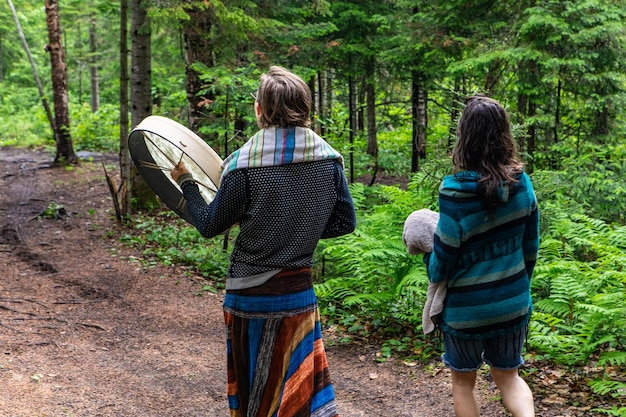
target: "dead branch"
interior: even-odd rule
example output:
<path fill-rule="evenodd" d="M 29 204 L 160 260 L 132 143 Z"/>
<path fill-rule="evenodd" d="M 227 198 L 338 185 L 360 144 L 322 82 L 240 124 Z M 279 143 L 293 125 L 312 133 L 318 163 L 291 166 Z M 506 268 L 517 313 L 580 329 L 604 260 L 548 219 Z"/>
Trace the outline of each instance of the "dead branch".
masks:
<path fill-rule="evenodd" d="M 121 223 L 122 219 L 121 210 L 118 197 L 118 188 L 114 177 L 108 173 L 104 162 L 102 162 L 102 165 L 105 175 L 109 189 L 113 202 L 117 220 Z"/>

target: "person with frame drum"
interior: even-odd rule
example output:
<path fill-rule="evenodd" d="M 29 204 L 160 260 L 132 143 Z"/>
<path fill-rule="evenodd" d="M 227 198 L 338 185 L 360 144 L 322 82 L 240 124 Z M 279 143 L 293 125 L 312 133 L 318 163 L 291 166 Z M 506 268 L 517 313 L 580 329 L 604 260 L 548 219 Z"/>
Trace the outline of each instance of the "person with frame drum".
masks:
<path fill-rule="evenodd" d="M 300 77 L 281 67 L 273 66 L 261 78 L 258 90 L 253 93 L 256 118 L 260 130 L 241 147 L 223 161 L 220 185 L 213 201 L 207 204 L 199 193 L 198 186 L 183 164 L 179 163 L 171 172 L 172 178 L 180 185 L 195 227 L 205 237 L 216 236 L 239 223 L 239 232 L 231 256 L 226 285 L 226 294 L 223 306 L 226 328 L 228 400 L 231 417 L 309 416 L 336 417 L 338 413 L 322 337 L 317 300 L 313 288 L 311 269 L 314 251 L 320 239 L 336 237 L 352 232 L 356 225 L 354 205 L 343 170 L 343 157 L 309 127 L 312 98 L 309 87 Z"/>

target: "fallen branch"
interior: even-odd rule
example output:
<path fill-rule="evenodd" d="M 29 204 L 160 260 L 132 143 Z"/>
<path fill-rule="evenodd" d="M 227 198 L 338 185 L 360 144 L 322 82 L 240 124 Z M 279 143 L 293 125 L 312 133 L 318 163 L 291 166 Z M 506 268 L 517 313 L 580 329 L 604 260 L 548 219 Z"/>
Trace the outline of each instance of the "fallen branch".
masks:
<path fill-rule="evenodd" d="M 37 300 L 22 298 L 0 298 L 0 302 L 15 303 L 21 303 L 28 302 L 38 304 L 44 307 L 48 307 L 47 305 Z"/>
<path fill-rule="evenodd" d="M 121 210 L 118 197 L 118 191 L 116 183 L 115 178 L 108 173 L 104 162 L 102 162 L 102 166 L 105 174 L 111 197 L 113 201 L 115 211 L 118 222 L 121 222 L 122 220 Z"/>
<path fill-rule="evenodd" d="M 45 317 L 37 316 L 32 313 L 20 313 L 23 314 L 28 314 L 35 317 L 27 318 L 14 318 L 11 320 L 20 320 L 25 321 L 29 320 L 56 321 L 62 323 L 68 326 L 81 326 L 89 328 L 93 328 L 104 331 L 107 331 L 107 329 L 100 325 L 96 324 L 81 322 L 71 322 L 67 320 L 61 318 L 55 317 Z M 42 325 L 40 328 L 44 328 Z M 49 328 L 55 328 L 54 326 Z"/>
<path fill-rule="evenodd" d="M 101 302 L 104 300 L 102 299 L 97 299 L 93 300 L 74 300 L 56 301 L 51 304 L 60 305 L 74 305 L 92 303 Z"/>
<path fill-rule="evenodd" d="M 36 313 L 24 312 L 10 308 L 6 306 L 0 305 L 0 310 L 4 310 L 9 311 L 14 313 L 30 315 L 31 316 L 36 316 Z"/>

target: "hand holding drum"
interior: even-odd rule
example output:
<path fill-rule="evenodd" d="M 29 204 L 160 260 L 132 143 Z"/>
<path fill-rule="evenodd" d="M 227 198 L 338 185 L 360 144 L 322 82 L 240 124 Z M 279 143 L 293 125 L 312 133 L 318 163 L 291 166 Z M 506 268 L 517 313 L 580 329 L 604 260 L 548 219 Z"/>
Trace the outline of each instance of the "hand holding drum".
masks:
<path fill-rule="evenodd" d="M 184 126 L 170 119 L 159 116 L 148 116 L 131 131 L 128 140 L 131 157 L 140 174 L 149 186 L 168 207 L 189 223 L 193 224 L 180 187 L 176 180 L 184 180 L 181 176 L 191 177 L 198 186 L 205 201 L 209 202 L 213 200 L 217 191 L 220 179 L 222 160 L 217 153 L 193 132 Z"/>

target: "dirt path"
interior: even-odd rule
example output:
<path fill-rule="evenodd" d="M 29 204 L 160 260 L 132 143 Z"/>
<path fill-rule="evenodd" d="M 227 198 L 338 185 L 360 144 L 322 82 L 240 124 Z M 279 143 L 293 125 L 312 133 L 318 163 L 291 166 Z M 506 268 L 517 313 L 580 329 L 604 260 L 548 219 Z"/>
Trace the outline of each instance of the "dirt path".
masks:
<path fill-rule="evenodd" d="M 71 416 L 143 416 L 227 416 L 224 342 L 221 309 L 222 295 L 196 295 L 202 280 L 184 275 L 178 268 L 157 266 L 146 270 L 139 261 L 139 254 L 119 243 L 120 230 L 112 218 L 112 207 L 100 162 L 85 163 L 71 170 L 49 167 L 50 156 L 42 152 L 0 148 L 0 352 L 0 417 Z M 447 371 L 431 375 L 419 367 L 390 362 L 380 364 L 373 361 L 377 346 L 361 345 L 327 347 L 330 367 L 342 416 L 436 417 L 453 415 Z M 484 378 L 479 389 L 483 416 L 505 416 L 492 385 Z M 39 216 L 51 203 L 61 206 L 58 219 Z M 545 410 L 541 416 L 575 416 L 558 410 Z M 115 158 L 106 162 L 114 166 Z"/>

